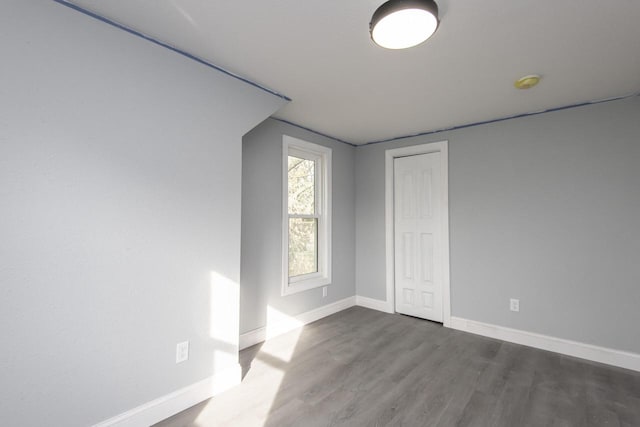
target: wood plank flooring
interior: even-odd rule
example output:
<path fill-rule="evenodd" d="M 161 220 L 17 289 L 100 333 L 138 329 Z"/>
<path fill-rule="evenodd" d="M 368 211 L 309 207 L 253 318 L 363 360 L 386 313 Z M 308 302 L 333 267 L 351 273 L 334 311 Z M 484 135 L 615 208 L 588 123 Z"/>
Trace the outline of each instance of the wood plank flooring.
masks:
<path fill-rule="evenodd" d="M 622 369 L 444 328 L 438 324 L 396 314 L 387 314 L 359 307 L 354 307 L 306 326 L 302 331 L 293 332 L 242 351 L 240 357 L 246 375 L 241 385 L 221 395 L 195 406 L 160 423 L 156 427 L 204 427 L 227 426 L 237 427 L 416 426 L 489 426 L 493 427 L 564 426 L 598 426 L 640 427 L 640 373 Z"/>

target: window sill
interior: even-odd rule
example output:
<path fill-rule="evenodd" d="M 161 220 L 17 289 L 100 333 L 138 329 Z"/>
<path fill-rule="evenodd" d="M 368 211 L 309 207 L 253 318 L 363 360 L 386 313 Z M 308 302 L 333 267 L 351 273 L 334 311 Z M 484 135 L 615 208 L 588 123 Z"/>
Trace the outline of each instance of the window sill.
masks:
<path fill-rule="evenodd" d="M 290 295 L 325 286 L 331 284 L 331 279 L 332 278 L 318 275 L 310 275 L 311 277 L 304 278 L 300 278 L 292 282 L 287 282 L 283 283 L 282 292 L 282 296 Z"/>

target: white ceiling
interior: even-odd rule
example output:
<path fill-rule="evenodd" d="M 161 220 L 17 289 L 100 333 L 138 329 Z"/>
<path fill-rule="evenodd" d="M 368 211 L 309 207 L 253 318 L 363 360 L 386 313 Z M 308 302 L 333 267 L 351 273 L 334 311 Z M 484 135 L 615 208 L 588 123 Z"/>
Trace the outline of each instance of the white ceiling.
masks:
<path fill-rule="evenodd" d="M 253 0 L 237 1 L 171 0 L 72 0 L 74 4 L 125 25 L 290 97 L 294 100 L 274 116 L 352 143 L 358 144 L 590 101 L 626 95 L 640 91 L 640 0 L 558 0 L 554 1 L 510 0 L 456 1 L 439 0 L 441 24 L 435 35 L 419 47 L 401 51 L 384 50 L 369 39 L 368 24 L 373 12 L 385 0 Z M 544 76 L 539 86 L 527 91 L 514 89 L 513 81 L 532 72 Z"/>

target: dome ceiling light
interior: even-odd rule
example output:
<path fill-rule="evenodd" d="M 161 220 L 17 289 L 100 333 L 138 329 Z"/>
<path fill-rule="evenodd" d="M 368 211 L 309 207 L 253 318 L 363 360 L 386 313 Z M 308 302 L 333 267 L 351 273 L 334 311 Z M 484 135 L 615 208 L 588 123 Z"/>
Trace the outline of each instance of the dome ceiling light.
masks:
<path fill-rule="evenodd" d="M 370 32 L 372 40 L 381 47 L 392 49 L 403 49 L 413 47 L 427 40 L 436 30 L 438 26 L 438 7 L 434 0 L 390 0 L 383 4 L 374 12 L 370 24 Z"/>

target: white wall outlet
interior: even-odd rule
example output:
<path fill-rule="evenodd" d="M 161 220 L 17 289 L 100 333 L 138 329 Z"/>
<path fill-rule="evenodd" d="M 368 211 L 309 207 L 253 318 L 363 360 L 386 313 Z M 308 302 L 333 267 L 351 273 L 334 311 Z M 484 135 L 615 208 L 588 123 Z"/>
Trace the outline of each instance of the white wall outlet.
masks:
<path fill-rule="evenodd" d="M 178 343 L 176 347 L 176 364 L 179 363 L 186 361 L 189 357 L 189 341 L 185 341 L 185 342 Z"/>
<path fill-rule="evenodd" d="M 328 293 L 328 287 L 326 286 L 325 285 L 322 289 L 322 294 L 323 298 L 327 297 Z"/>
<path fill-rule="evenodd" d="M 510 299 L 510 310 L 515 312 L 519 312 L 519 299 Z"/>

